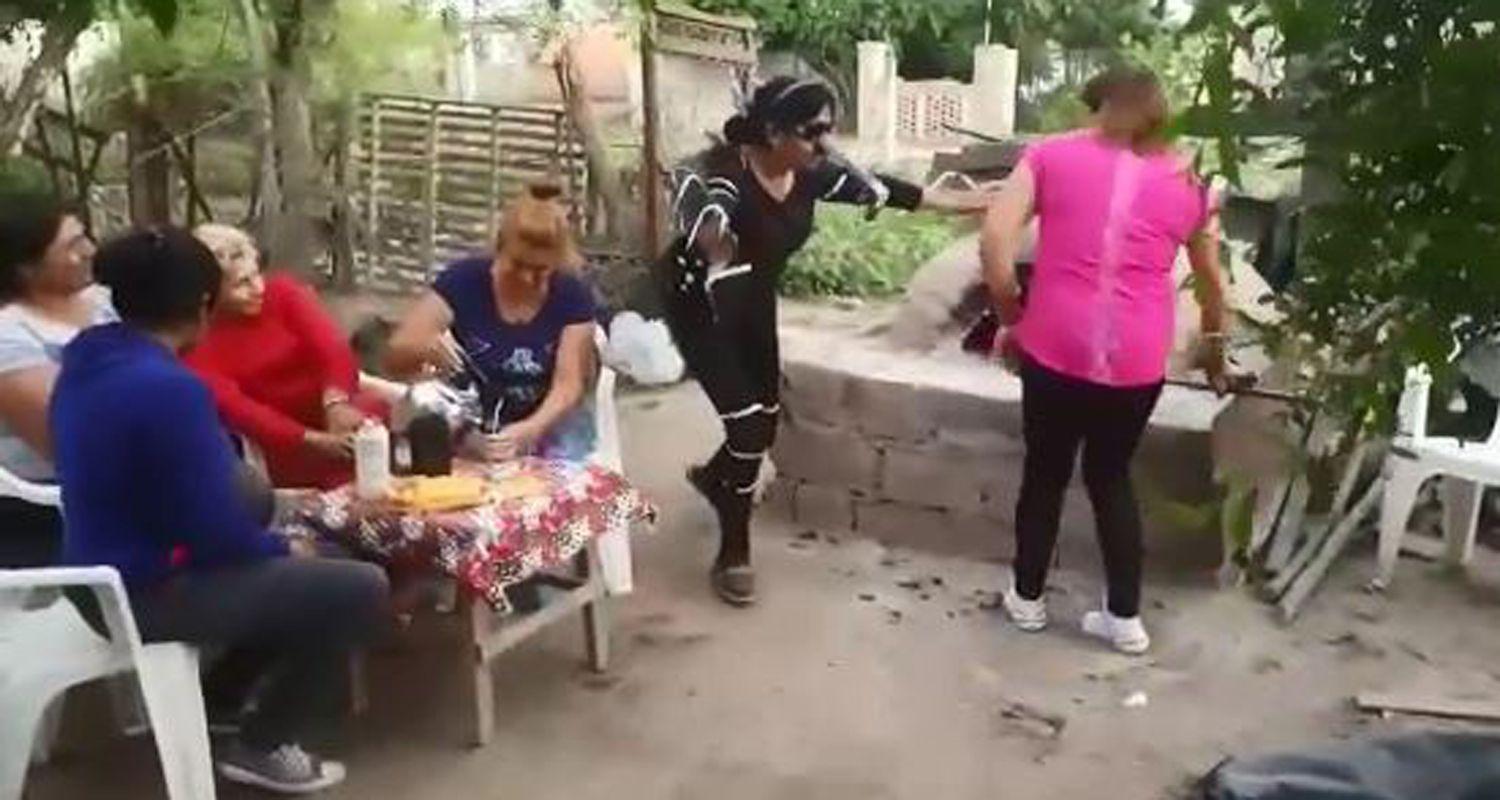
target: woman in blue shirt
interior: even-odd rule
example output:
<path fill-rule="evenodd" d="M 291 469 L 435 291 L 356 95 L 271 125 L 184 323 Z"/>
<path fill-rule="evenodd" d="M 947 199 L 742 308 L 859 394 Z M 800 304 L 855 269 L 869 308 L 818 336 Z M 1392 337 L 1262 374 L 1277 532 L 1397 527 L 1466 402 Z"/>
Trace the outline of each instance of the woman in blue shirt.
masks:
<path fill-rule="evenodd" d="M 389 373 L 406 380 L 431 372 L 467 371 L 479 386 L 484 425 L 475 442 L 486 460 L 502 460 L 530 454 L 569 458 L 582 458 L 592 446 L 587 415 L 578 413 L 592 367 L 595 307 L 589 287 L 574 273 L 582 264 L 555 186 L 534 186 L 504 207 L 497 254 L 452 261 L 409 312 L 392 337 L 386 359 Z"/>

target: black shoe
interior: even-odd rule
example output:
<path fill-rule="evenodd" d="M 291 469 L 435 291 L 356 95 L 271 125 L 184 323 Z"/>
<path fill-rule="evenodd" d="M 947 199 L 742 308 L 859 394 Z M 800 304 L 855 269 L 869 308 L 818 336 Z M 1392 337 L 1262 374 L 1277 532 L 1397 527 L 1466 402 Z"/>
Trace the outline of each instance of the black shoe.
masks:
<path fill-rule="evenodd" d="M 719 597 L 727 604 L 737 607 L 747 607 L 757 603 L 756 586 L 756 574 L 754 568 L 748 565 L 739 566 L 715 566 L 710 574 L 711 586 Z"/>

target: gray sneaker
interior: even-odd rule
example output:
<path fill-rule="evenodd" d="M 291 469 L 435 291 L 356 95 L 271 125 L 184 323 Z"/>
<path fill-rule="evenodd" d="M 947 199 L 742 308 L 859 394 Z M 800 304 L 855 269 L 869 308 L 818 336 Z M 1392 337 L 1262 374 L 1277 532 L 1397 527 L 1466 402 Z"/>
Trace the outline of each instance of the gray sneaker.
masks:
<path fill-rule="evenodd" d="M 288 795 L 305 794 L 321 791 L 341 783 L 347 774 L 344 766 L 338 762 L 322 759 L 308 753 L 297 744 L 286 744 L 268 752 L 259 751 L 236 742 L 217 762 L 219 774 L 230 781 Z"/>

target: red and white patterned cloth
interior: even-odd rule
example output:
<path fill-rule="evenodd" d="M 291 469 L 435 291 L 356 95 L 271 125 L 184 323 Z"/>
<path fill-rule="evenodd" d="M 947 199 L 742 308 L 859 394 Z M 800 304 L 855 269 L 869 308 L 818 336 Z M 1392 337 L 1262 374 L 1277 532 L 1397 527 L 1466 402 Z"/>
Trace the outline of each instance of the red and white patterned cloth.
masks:
<path fill-rule="evenodd" d="M 315 494 L 300 504 L 287 531 L 292 536 L 311 532 L 386 565 L 431 565 L 505 614 L 511 610 L 505 590 L 548 568 L 568 564 L 591 539 L 617 532 L 626 533 L 633 522 L 654 520 L 656 509 L 618 473 L 592 464 L 530 458 L 497 465 L 459 464 L 458 473 L 482 475 L 499 486 L 524 484 L 537 490 L 509 496 L 473 508 L 448 512 L 417 512 L 386 504 L 371 504 L 356 500 L 351 486 Z"/>

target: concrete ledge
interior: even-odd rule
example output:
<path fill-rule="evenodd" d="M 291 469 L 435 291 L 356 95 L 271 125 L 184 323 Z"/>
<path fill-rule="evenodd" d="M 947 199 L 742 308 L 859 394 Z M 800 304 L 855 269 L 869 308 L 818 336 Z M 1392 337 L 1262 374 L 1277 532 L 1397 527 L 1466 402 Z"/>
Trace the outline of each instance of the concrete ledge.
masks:
<path fill-rule="evenodd" d="M 990 363 L 955 351 L 918 354 L 857 331 L 787 325 L 782 328 L 785 420 L 773 452 L 785 501 L 777 504 L 796 524 L 826 531 L 848 532 L 902 546 L 981 558 L 1009 558 L 1013 549 L 1013 516 L 1023 463 L 1019 380 Z M 1199 503 L 1212 496 L 1210 429 L 1221 402 L 1201 394 L 1167 387 L 1137 457 L 1136 482 L 1151 484 L 1145 494 Z M 1154 562 L 1205 569 L 1217 566 L 1220 546 L 1210 533 L 1168 530 L 1147 518 L 1147 546 Z M 1065 504 L 1059 551 L 1065 559 L 1097 559 L 1092 510 L 1076 475 Z"/>

